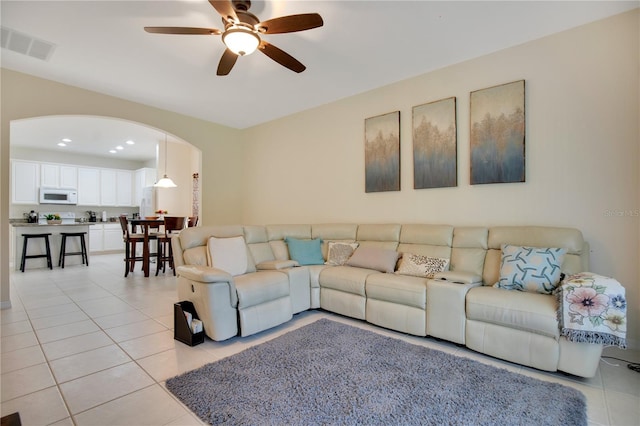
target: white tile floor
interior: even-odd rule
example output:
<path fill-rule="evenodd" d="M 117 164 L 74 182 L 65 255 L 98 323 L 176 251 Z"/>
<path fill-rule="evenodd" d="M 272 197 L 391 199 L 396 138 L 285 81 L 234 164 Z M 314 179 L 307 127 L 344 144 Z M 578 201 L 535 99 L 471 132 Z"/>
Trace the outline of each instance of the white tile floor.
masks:
<path fill-rule="evenodd" d="M 545 380 L 557 382 L 580 389 L 587 396 L 590 425 L 640 425 L 640 375 L 622 366 L 601 364 L 596 377 L 587 380 L 561 374 L 543 372 L 496 360 L 444 342 L 404 335 L 320 311 L 312 311 L 297 315 L 287 324 L 247 338 L 234 338 L 224 342 L 207 341 L 193 348 L 173 340 L 173 305 L 177 300 L 175 278 L 169 273 L 160 277 L 144 278 L 139 270 L 124 279 L 122 255 L 92 256 L 90 268 L 81 265 L 51 270 L 30 270 L 11 274 L 12 308 L 1 311 L 1 411 L 3 416 L 19 410 L 23 425 L 197 425 L 202 423 L 164 388 L 164 383 L 168 378 L 230 355 L 323 317 L 328 317 L 377 332 L 495 365 Z M 640 362 L 640 351 L 625 351 L 609 349 L 606 354 Z"/>

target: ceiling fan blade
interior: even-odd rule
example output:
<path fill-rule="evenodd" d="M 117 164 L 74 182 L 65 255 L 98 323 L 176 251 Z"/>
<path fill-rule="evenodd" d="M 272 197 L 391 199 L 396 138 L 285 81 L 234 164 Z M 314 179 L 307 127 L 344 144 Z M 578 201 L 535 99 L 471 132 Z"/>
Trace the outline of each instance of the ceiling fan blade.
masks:
<path fill-rule="evenodd" d="M 220 76 L 228 75 L 231 70 L 235 64 L 238 58 L 238 56 L 230 50 L 226 49 L 221 58 L 217 70 L 217 75 Z"/>
<path fill-rule="evenodd" d="M 262 40 L 260 45 L 259 50 L 276 62 L 284 66 L 297 73 L 303 72 L 306 68 L 305 66 L 292 56 L 271 44 L 263 40 Z"/>
<path fill-rule="evenodd" d="M 202 28 L 180 27 L 144 27 L 144 30 L 149 33 L 168 34 L 200 35 L 219 35 L 222 33 L 220 30 L 212 28 Z"/>
<path fill-rule="evenodd" d="M 213 0 L 209 0 L 209 2 L 216 10 L 222 17 L 224 19 L 228 21 L 231 20 L 235 21 L 239 21 L 234 8 L 230 0 L 225 0 L 219 1 Z"/>
<path fill-rule="evenodd" d="M 307 14 L 301 14 L 285 16 L 277 18 L 270 19 L 262 22 L 257 25 L 261 32 L 268 34 L 275 34 L 302 31 L 323 26 L 323 19 L 318 13 L 309 13 Z"/>

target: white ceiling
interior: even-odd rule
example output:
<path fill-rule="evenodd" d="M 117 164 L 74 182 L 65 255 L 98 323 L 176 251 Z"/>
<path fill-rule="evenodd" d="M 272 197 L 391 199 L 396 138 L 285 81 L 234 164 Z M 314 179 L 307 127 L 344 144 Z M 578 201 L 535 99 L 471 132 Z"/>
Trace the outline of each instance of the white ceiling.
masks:
<path fill-rule="evenodd" d="M 262 20 L 290 14 L 317 12 L 324 18 L 324 27 L 302 32 L 264 36 L 265 40 L 286 51 L 307 66 L 307 70 L 297 75 L 259 52 L 240 58 L 228 77 L 216 76 L 217 64 L 224 49 L 220 36 L 162 35 L 143 32 L 143 26 L 180 26 L 222 28 L 220 16 L 206 0 L 140 1 L 22 1 L 1 0 L 1 26 L 57 45 L 47 62 L 2 48 L 1 63 L 3 67 L 237 128 L 245 128 L 525 42 L 638 7 L 638 1 L 342 1 L 332 0 L 254 1 L 250 10 Z M 106 146 L 93 145 L 97 151 L 130 136 L 109 133 Z M 39 143 L 49 144 L 46 128 Z"/>

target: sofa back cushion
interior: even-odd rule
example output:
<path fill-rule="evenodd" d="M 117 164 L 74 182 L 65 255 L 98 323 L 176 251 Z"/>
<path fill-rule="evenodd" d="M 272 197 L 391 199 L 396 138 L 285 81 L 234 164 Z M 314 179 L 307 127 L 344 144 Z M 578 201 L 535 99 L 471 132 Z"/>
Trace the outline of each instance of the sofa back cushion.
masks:
<path fill-rule="evenodd" d="M 292 225 L 266 225 L 267 236 L 269 241 L 279 240 L 283 240 L 287 237 L 291 237 L 301 239 L 312 239 L 311 230 L 311 225 L 301 224 L 294 224 Z"/>
<path fill-rule="evenodd" d="M 451 255 L 451 247 L 453 236 L 453 227 L 449 225 L 406 224 L 402 225 L 399 239 L 398 252 L 430 257 L 450 259 Z"/>
<path fill-rule="evenodd" d="M 267 232 L 265 226 L 244 226 L 244 234 L 245 240 L 255 263 L 258 264 L 265 262 L 276 260 L 276 258 L 270 244 L 269 244 Z"/>
<path fill-rule="evenodd" d="M 222 238 L 226 237 L 241 236 L 243 235 L 243 226 L 230 225 L 226 226 L 206 226 L 186 228 L 179 233 L 182 250 L 186 250 L 193 247 L 202 246 L 206 246 L 209 237 L 213 236 Z"/>
<path fill-rule="evenodd" d="M 208 265 L 208 258 L 206 246 L 196 246 L 182 251 L 183 264 L 190 265 L 195 265 L 204 266 Z"/>
<path fill-rule="evenodd" d="M 364 224 L 358 226 L 357 235 L 357 242 L 361 245 L 358 247 L 374 247 L 386 249 L 397 250 L 400 235 L 401 225 L 397 224 Z"/>
<path fill-rule="evenodd" d="M 328 243 L 333 242 L 352 243 L 356 241 L 358 225 L 356 224 L 318 224 L 316 225 L 312 225 L 312 238 L 320 238 L 322 241 L 322 252 L 324 260 L 328 260 Z"/>
<path fill-rule="evenodd" d="M 484 227 L 455 227 L 453 234 L 453 238 L 450 268 L 451 271 L 459 271 L 472 273 L 479 276 L 483 274 L 485 260 L 488 248 L 488 228 Z"/>

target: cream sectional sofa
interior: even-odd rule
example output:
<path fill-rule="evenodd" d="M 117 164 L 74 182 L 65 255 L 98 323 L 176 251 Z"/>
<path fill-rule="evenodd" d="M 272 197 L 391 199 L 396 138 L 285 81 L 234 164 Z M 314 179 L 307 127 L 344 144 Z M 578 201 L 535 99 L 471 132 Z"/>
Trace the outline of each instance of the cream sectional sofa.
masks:
<path fill-rule="evenodd" d="M 286 322 L 296 313 L 318 308 L 366 321 L 379 326 L 418 336 L 429 336 L 453 342 L 492 356 L 546 371 L 559 371 L 590 378 L 595 374 L 603 346 L 571 342 L 560 336 L 556 314 L 557 304 L 555 296 L 493 288 L 499 278 L 502 244 L 537 247 L 559 247 L 567 250 L 561 271 L 571 274 L 589 270 L 589 247 L 577 229 L 527 226 L 503 227 L 455 227 L 447 225 L 408 224 L 315 224 L 309 225 L 227 226 L 187 228 L 172 239 L 180 299 L 192 301 L 203 323 L 206 334 L 213 340 L 224 340 L 236 335 L 247 336 Z M 450 259 L 449 270 L 437 274 L 431 279 L 383 272 L 373 269 L 350 266 L 311 265 L 299 266 L 289 258 L 286 237 L 305 240 L 321 238 L 324 259 L 329 241 L 358 242 L 359 246 L 395 250 L 399 252 Z M 246 271 L 235 276 L 210 266 L 207 244 L 210 237 L 224 238 L 242 236 L 246 244 Z"/>

